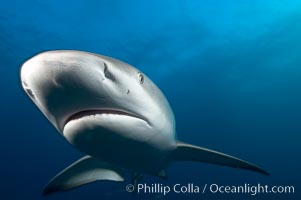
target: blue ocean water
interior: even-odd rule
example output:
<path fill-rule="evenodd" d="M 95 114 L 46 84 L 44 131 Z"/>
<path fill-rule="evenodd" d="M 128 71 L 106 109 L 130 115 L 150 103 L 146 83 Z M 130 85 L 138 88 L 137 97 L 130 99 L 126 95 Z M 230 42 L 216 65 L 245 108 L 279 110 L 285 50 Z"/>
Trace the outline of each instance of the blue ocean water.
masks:
<path fill-rule="evenodd" d="M 24 1 L 13 0 L 1 2 L 0 11 L 1 136 L 0 145 L 1 158 L 0 165 L 0 199 L 140 199 L 276 199 L 300 199 L 301 175 L 301 104 L 301 2 L 296 0 L 287 1 L 275 0 L 232 1 L 212 0 L 161 1 L 115 0 L 90 1 L 78 0 L 69 1 L 49 0 L 38 0 Z M 216 184 L 222 185 L 265 184 L 272 186 L 295 186 L 295 194 L 259 194 L 253 196 L 249 194 L 178 194 L 172 193 L 165 196 L 161 194 L 133 195 L 125 191 L 126 184 L 131 183 L 129 179 L 124 183 L 98 182 L 67 192 L 45 197 L 41 196 L 43 188 L 49 179 L 83 155 L 66 142 L 43 116 L 21 89 L 19 73 L 21 63 L 39 52 L 54 49 L 74 49 L 98 53 L 125 61 L 145 72 L 164 92 L 174 111 L 177 123 L 177 138 L 182 141 L 217 150 L 239 157 L 259 165 L 271 173 L 271 177 L 246 171 L 200 163 L 174 163 L 168 170 L 169 180 L 162 180 L 148 176 L 142 179 L 143 183 L 158 183 L 171 186 L 177 183 L 184 185 L 191 183 L 195 185 Z"/>

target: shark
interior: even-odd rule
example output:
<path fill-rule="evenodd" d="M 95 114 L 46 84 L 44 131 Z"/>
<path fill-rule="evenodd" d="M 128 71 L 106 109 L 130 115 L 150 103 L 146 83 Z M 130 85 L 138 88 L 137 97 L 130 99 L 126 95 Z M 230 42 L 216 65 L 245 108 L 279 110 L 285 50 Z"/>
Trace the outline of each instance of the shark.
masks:
<path fill-rule="evenodd" d="M 20 76 L 23 89 L 29 97 L 61 135 L 74 147 L 85 155 L 52 178 L 43 190 L 44 195 L 72 189 L 98 180 L 125 181 L 125 173 L 132 173 L 132 182 L 137 182 L 142 175 L 146 174 L 162 178 L 167 178 L 166 170 L 171 163 L 183 161 L 201 162 L 249 170 L 263 174 L 268 175 L 266 171 L 255 165 L 230 155 L 179 141 L 176 137 L 176 126 L 174 114 L 166 98 L 159 88 L 142 72 L 136 68 L 122 61 L 109 57 L 92 53 L 74 50 L 53 50 L 40 53 L 27 60 L 21 67 Z"/>

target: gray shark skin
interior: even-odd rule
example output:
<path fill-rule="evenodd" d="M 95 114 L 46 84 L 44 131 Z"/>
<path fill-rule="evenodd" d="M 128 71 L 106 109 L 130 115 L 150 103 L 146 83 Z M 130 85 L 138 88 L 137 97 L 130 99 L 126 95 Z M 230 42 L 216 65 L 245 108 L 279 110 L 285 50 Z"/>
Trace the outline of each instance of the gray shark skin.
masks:
<path fill-rule="evenodd" d="M 171 107 L 162 92 L 148 77 L 137 69 L 121 61 L 108 57 L 91 53 L 71 50 L 60 50 L 40 53 L 24 63 L 21 69 L 21 81 L 23 89 L 35 104 L 63 137 L 76 148 L 87 155 L 71 165 L 54 177 L 45 188 L 43 195 L 70 189 L 99 180 L 124 181 L 124 172 L 130 172 L 138 174 L 148 174 L 164 178 L 166 177 L 165 170 L 171 162 L 182 161 L 197 161 L 250 170 L 264 174 L 269 174 L 261 168 L 235 157 L 211 150 L 177 141 L 176 137 L 175 120 Z"/>

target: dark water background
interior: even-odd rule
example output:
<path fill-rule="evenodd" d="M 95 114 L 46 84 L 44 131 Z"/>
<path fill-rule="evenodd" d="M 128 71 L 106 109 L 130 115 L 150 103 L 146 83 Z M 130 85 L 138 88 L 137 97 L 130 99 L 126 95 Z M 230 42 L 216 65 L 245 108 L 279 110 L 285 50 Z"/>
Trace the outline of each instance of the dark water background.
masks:
<path fill-rule="evenodd" d="M 231 154 L 260 165 L 273 175 L 265 176 L 251 172 L 199 163 L 180 163 L 172 165 L 168 170 L 169 180 L 165 181 L 147 176 L 141 181 L 149 183 L 161 183 L 167 185 L 192 183 L 199 185 L 215 183 L 225 185 L 257 184 L 280 185 L 295 185 L 295 194 L 259 195 L 219 195 L 215 194 L 183 195 L 169 194 L 165 199 L 301 199 L 300 191 L 301 183 L 301 54 L 301 1 L 296 0 L 286 1 L 279 0 L 227 1 L 217 0 L 187 1 L 140 1 L 136 0 L 118 1 L 75 0 L 71 1 L 51 0 L 39 0 L 23 1 L 12 0 L 0 2 L 0 82 L 1 86 L 0 199 L 130 199 L 163 198 L 162 195 L 144 195 L 133 196 L 124 190 L 125 185 L 131 181 L 120 183 L 99 182 L 68 192 L 46 197 L 41 196 L 42 189 L 51 177 L 82 156 L 63 139 L 22 91 L 19 76 L 20 65 L 28 58 L 42 51 L 56 49 L 77 49 L 107 55 L 127 62 L 145 72 L 163 91 L 170 102 L 176 116 L 178 137 L 180 140 Z"/>

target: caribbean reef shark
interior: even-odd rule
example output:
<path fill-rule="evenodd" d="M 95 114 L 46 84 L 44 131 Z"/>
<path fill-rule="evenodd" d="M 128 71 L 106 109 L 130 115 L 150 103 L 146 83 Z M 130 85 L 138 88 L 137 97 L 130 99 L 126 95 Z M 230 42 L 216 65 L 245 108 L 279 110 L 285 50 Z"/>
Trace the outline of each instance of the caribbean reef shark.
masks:
<path fill-rule="evenodd" d="M 74 188 L 98 180 L 124 181 L 124 173 L 129 172 L 138 175 L 147 174 L 164 178 L 166 177 L 165 169 L 172 163 L 178 161 L 196 161 L 250 170 L 264 174 L 269 174 L 262 169 L 245 161 L 229 155 L 208 149 L 177 141 L 174 114 L 166 98 L 157 86 L 142 72 L 130 65 L 118 60 L 108 57 L 91 53 L 71 50 L 60 50 L 40 53 L 27 61 L 23 64 L 20 72 L 22 86 L 27 94 L 36 105 L 62 136 L 71 144 L 86 155 L 65 169 L 53 178 L 44 189 L 44 195 Z M 138 179 L 139 175 L 133 178 Z"/>

